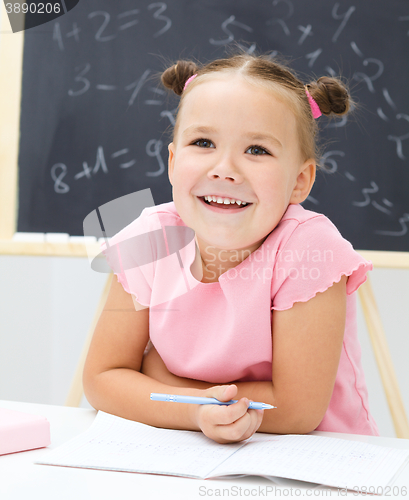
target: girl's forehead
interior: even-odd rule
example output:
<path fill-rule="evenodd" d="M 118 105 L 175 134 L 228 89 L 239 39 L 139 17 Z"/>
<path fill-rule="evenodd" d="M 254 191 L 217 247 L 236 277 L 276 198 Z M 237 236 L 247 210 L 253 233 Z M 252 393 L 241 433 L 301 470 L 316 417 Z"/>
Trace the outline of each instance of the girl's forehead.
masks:
<path fill-rule="evenodd" d="M 178 125 L 181 123 L 183 130 L 188 123 L 203 118 L 213 121 L 232 121 L 237 120 L 237 126 L 247 119 L 267 126 L 271 121 L 284 120 L 288 124 L 293 121 L 292 113 L 284 100 L 271 89 L 259 84 L 252 79 L 243 78 L 240 74 L 219 74 L 213 78 L 198 81 L 195 86 L 184 98 L 178 113 Z"/>
<path fill-rule="evenodd" d="M 202 93 L 217 92 L 224 93 L 230 90 L 238 92 L 241 91 L 249 95 L 263 91 L 271 95 L 274 95 L 272 88 L 268 88 L 265 83 L 262 82 L 255 78 L 245 76 L 232 72 L 220 72 L 209 75 L 203 75 L 199 81 L 199 79 L 195 81 L 195 85 L 191 91 L 186 97 L 187 98 L 191 95 L 197 96 Z"/>
<path fill-rule="evenodd" d="M 212 112 L 216 110 L 222 112 L 228 111 L 230 115 L 241 112 L 253 114 L 260 113 L 263 115 L 273 108 L 280 113 L 287 113 L 291 111 L 285 99 L 272 89 L 262 84 L 247 79 L 237 74 L 229 77 L 225 75 L 197 82 L 197 83 L 184 98 L 179 110 L 179 117 Z"/>

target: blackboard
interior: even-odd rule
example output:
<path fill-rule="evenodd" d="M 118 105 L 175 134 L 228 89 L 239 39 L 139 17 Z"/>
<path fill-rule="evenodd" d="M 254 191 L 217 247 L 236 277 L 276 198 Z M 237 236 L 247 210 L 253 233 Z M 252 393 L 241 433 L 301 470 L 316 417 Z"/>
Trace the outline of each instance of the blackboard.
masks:
<path fill-rule="evenodd" d="M 22 82 L 19 158 L 18 232 L 60 232 L 82 236 L 84 218 L 98 207 L 124 195 L 150 188 L 156 205 L 172 200 L 167 171 L 167 149 L 178 98 L 162 88 L 155 76 L 166 68 L 166 62 L 192 58 L 204 62 L 224 56 L 231 43 L 240 43 L 250 52 L 281 54 L 291 58 L 293 67 L 307 84 L 308 77 L 339 74 L 350 81 L 353 96 L 360 104 L 360 111 L 347 119 L 319 117 L 322 141 L 330 141 L 323 159 L 329 172 L 319 174 L 310 196 L 303 204 L 305 208 L 326 214 L 356 249 L 371 250 L 409 251 L 409 106 L 407 89 L 409 80 L 409 9 L 405 0 L 314 1 L 296 0 L 172 0 L 168 2 L 84 0 L 66 15 L 25 32 Z"/>

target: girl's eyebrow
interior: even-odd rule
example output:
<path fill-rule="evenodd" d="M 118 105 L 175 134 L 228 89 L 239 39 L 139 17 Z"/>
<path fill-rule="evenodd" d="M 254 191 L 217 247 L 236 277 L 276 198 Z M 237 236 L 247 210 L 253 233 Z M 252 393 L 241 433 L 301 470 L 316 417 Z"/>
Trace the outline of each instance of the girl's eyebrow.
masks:
<path fill-rule="evenodd" d="M 245 137 L 252 140 L 266 140 L 271 142 L 281 149 L 284 148 L 282 144 L 277 138 L 273 136 L 268 134 L 255 132 L 256 133 L 252 133 L 244 134 Z M 182 135 L 199 133 L 204 134 L 216 134 L 219 132 L 214 127 L 204 126 L 199 126 L 191 125 L 183 131 Z"/>
<path fill-rule="evenodd" d="M 269 141 L 275 144 L 275 145 L 281 149 L 283 148 L 282 143 L 275 137 L 271 135 L 262 133 L 248 133 L 250 134 L 245 134 L 246 137 L 253 140 L 257 140 L 264 141 L 264 140 Z"/>
<path fill-rule="evenodd" d="M 182 135 L 191 134 L 201 133 L 203 134 L 212 133 L 216 135 L 217 131 L 214 127 L 202 126 L 192 125 L 188 127 L 183 131 Z"/>

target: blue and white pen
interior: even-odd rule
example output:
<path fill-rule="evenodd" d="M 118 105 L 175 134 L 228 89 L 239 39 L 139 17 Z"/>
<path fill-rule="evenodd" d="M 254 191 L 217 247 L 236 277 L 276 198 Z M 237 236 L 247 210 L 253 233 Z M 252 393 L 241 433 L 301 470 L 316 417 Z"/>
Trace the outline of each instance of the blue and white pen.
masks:
<path fill-rule="evenodd" d="M 153 401 L 173 402 L 193 404 L 208 404 L 225 405 L 229 405 L 239 402 L 236 400 L 232 400 L 225 402 L 220 401 L 216 398 L 198 397 L 187 396 L 179 395 L 161 394 L 157 393 L 151 393 L 150 398 Z M 265 403 L 259 402 L 255 402 L 251 401 L 248 408 L 251 409 L 260 409 L 260 410 L 277 408 Z"/>

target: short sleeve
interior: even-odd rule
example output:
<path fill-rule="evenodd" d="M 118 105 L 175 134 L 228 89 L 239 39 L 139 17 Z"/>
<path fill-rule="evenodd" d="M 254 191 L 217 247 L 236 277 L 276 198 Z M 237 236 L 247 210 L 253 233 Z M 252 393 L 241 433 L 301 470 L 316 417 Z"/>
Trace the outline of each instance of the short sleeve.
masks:
<path fill-rule="evenodd" d="M 288 239 L 277 253 L 274 269 L 271 290 L 272 305 L 271 309 L 278 310 L 285 310 L 291 308 L 295 302 L 305 302 L 311 299 L 319 292 L 323 292 L 335 283 L 339 282 L 343 275 L 349 276 L 345 290 L 349 295 L 356 291 L 362 283 L 366 281 L 366 273 L 373 268 L 372 263 L 366 260 L 356 252 L 350 242 L 344 239 L 332 222 L 325 216 L 321 215 L 297 224 Z"/>
<path fill-rule="evenodd" d="M 149 307 L 151 298 L 152 287 L 154 272 L 155 259 L 152 241 L 155 236 L 155 231 L 149 232 L 153 229 L 146 219 L 146 215 L 143 211 L 140 216 L 127 226 L 105 242 L 101 243 L 101 249 L 109 266 L 127 293 L 131 294 L 135 297 L 136 301 L 145 306 Z"/>

